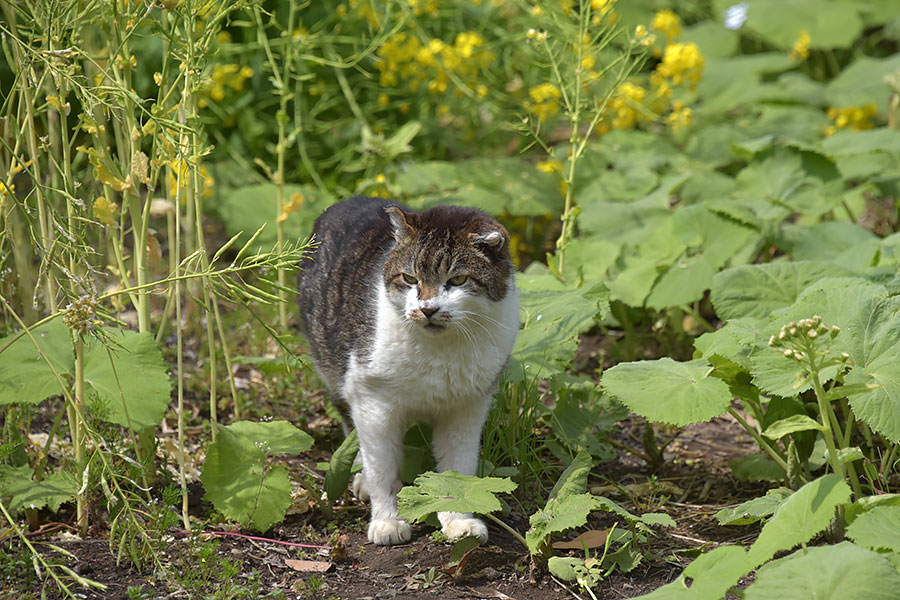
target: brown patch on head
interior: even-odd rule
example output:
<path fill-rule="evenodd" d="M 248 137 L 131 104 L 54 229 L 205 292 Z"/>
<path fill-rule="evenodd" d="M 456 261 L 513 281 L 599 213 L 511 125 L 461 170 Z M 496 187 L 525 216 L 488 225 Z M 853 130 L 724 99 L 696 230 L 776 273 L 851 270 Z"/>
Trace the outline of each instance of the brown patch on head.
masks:
<path fill-rule="evenodd" d="M 427 295 L 444 285 L 448 277 L 466 275 L 469 281 L 468 286 L 476 293 L 486 294 L 492 300 L 499 301 L 506 295 L 513 267 L 509 252 L 509 234 L 499 223 L 482 211 L 473 208 L 454 206 L 438 206 L 422 212 L 405 212 L 395 207 L 387 208 L 393 228 L 396 244 L 385 261 L 385 281 L 401 288 L 404 284 L 399 274 L 406 273 L 413 275 L 419 280 L 420 298 L 433 297 Z"/>

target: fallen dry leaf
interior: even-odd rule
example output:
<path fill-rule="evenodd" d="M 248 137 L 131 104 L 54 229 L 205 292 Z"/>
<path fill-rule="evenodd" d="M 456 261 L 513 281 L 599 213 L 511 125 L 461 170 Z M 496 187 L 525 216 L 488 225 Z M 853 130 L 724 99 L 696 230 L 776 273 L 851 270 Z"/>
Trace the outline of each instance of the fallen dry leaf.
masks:
<path fill-rule="evenodd" d="M 333 567 L 333 563 L 327 562 L 290 559 L 284 559 L 285 565 L 298 572 L 321 573 L 327 572 Z"/>
<path fill-rule="evenodd" d="M 605 546 L 609 531 L 607 528 L 606 530 L 592 530 L 585 532 L 573 539 L 568 541 L 559 541 L 552 544 L 553 549 L 572 549 L 579 550 L 586 546 L 588 548 L 596 548 Z"/>

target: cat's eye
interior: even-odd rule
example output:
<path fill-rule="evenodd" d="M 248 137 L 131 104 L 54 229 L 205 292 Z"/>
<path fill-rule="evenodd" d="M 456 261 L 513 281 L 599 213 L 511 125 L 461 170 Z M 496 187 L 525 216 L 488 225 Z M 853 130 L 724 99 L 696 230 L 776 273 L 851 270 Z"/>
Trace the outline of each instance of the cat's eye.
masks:
<path fill-rule="evenodd" d="M 402 277 L 404 281 L 405 282 L 410 285 L 414 285 L 418 283 L 418 279 L 412 275 L 407 273 L 402 273 Z"/>
<path fill-rule="evenodd" d="M 448 279 L 448 284 L 455 286 L 459 286 L 463 284 L 467 281 L 468 277 L 465 275 L 457 275 Z"/>

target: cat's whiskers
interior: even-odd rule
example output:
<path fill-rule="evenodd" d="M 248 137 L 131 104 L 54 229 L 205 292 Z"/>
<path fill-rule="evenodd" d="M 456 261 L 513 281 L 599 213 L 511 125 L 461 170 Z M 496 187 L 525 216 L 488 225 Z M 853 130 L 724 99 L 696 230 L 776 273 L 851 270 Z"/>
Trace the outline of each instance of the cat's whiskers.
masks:
<path fill-rule="evenodd" d="M 509 331 L 513 328 L 485 314 L 478 312 L 459 309 L 459 313 L 467 315 L 472 315 L 478 318 L 484 319 L 493 324 L 501 328 Z"/>

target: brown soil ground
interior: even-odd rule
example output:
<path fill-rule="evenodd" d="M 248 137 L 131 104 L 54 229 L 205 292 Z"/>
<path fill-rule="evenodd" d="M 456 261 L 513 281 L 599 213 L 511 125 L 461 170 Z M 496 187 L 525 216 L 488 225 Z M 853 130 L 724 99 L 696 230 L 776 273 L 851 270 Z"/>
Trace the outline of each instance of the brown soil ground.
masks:
<path fill-rule="evenodd" d="M 337 508 L 338 536 L 314 512 L 291 516 L 264 536 L 272 541 L 222 535 L 203 534 L 191 541 L 176 534 L 160 557 L 162 563 L 176 566 L 166 575 L 140 572 L 117 562 L 102 531 L 84 540 L 62 540 L 50 533 L 52 524 L 29 536 L 35 542 L 52 543 L 72 554 L 67 557 L 39 545 L 53 561 L 64 564 L 82 576 L 108 586 L 104 591 L 72 586 L 80 598 L 158 598 L 229 597 L 252 598 L 283 591 L 285 598 L 336 599 L 397 598 L 556 600 L 590 597 L 575 585 L 562 583 L 548 575 L 537 575 L 530 567 L 526 551 L 511 535 L 490 523 L 490 543 L 473 551 L 463 573 L 454 577 L 444 572 L 452 546 L 432 538 L 433 528 L 415 525 L 411 543 L 387 548 L 368 544 L 365 535 L 366 506 L 350 500 Z M 685 428 L 666 451 L 664 466 L 656 473 L 649 473 L 644 461 L 625 453 L 593 471 L 619 486 L 652 482 L 629 498 L 609 490 L 608 495 L 632 512 L 662 511 L 673 517 L 678 525 L 674 530 L 662 530 L 647 543 L 647 558 L 629 573 L 614 572 L 592 590 L 597 599 L 633 598 L 674 580 L 688 562 L 691 549 L 708 548 L 722 543 L 749 542 L 756 536 L 756 527 L 721 527 L 713 515 L 723 507 L 760 494 L 763 488 L 734 481 L 727 464 L 730 459 L 755 451 L 754 443 L 729 416 Z M 636 418 L 622 422 L 618 441 L 639 449 L 644 422 Z M 344 533 L 347 556 L 331 556 L 327 550 L 299 550 L 276 542 L 328 545 Z M 298 558 L 333 563 L 327 572 L 313 574 L 293 569 L 284 561 Z M 40 597 L 40 586 L 25 590 L 8 579 L 0 582 L 0 597 L 27 597 L 27 590 Z M 208 576 L 206 584 L 192 588 L 178 577 L 193 571 Z M 605 513 L 593 514 L 587 528 L 604 529 L 614 522 Z M 219 543 L 215 553 L 203 560 L 195 548 L 214 538 Z M 527 526 L 527 517 L 513 513 L 504 520 L 523 533 Z M 60 597 L 53 587 L 46 585 L 47 598 Z M 668 440 L 668 433 L 658 429 L 658 440 Z M 223 566 L 226 562 L 235 566 L 233 576 Z"/>

